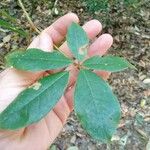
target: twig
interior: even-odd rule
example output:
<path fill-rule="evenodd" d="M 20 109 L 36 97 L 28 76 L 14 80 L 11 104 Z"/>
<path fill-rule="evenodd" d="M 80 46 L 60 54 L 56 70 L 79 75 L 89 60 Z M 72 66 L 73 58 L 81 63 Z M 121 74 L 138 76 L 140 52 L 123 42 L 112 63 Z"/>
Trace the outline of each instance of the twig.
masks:
<path fill-rule="evenodd" d="M 53 44 L 55 49 L 58 50 L 60 49 L 54 44 Z"/>
<path fill-rule="evenodd" d="M 22 2 L 22 0 L 18 0 L 19 3 L 21 8 L 22 8 L 23 11 L 28 21 L 32 28 L 33 29 L 38 33 L 40 34 L 41 32 L 34 24 L 31 19 L 24 6 Z M 70 56 L 68 56 L 62 51 L 54 44 L 53 43 L 54 48 L 63 54 L 64 56 L 68 57 Z M 56 4 L 55 5 L 57 4 L 58 0 L 55 1 Z"/>
<path fill-rule="evenodd" d="M 23 11 L 28 21 L 31 26 L 36 32 L 40 34 L 40 30 L 36 28 L 36 27 L 32 21 L 24 6 L 21 0 L 18 0 L 19 3 L 21 8 L 22 8 Z"/>

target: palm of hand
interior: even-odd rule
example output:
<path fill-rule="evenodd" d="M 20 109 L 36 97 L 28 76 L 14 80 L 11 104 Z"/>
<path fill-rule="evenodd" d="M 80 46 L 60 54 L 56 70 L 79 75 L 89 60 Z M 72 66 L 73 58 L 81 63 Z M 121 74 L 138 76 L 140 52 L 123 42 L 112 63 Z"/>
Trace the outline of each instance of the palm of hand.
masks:
<path fill-rule="evenodd" d="M 37 150 L 41 150 L 47 149 L 49 145 L 53 142 L 61 130 L 68 117 L 70 113 L 73 109 L 73 99 L 72 95 L 74 87 L 74 83 L 76 79 L 77 73 L 78 72 L 76 68 L 72 66 L 70 66 L 69 70 L 71 70 L 69 86 L 64 95 L 52 111 L 48 113 L 46 117 L 37 123 L 16 131 L 8 131 L 0 130 L 0 149 L 6 150 L 11 148 L 11 150 L 15 150 L 19 149 L 23 150 L 26 149 Z M 0 92 L 1 90 L 0 99 L 0 112 L 2 112 L 13 100 L 18 94 L 28 86 L 32 84 L 42 76 L 47 74 L 43 72 L 34 73 L 21 71 L 13 69 L 8 69 L 4 71 L 4 72 L 0 74 Z M 64 16 L 59 19 L 49 27 L 44 30 L 31 44 L 29 47 L 39 48 L 47 51 L 51 51 L 53 47 L 53 43 L 57 44 L 62 41 L 66 33 L 68 27 L 73 21 L 78 23 L 78 17 L 74 14 L 71 13 Z M 89 56 L 93 56 L 93 55 L 97 54 L 103 55 L 108 49 L 112 43 L 112 37 L 108 34 L 103 34 L 90 46 L 89 51 Z M 96 20 L 92 20 L 87 22 L 83 27 L 87 33 L 90 39 L 94 39 L 100 32 L 102 27 L 100 23 Z M 65 53 L 71 57 L 71 54 L 65 42 L 60 48 Z M 107 79 L 108 73 L 104 72 L 98 72 L 96 73 Z M 50 70 L 49 73 L 53 73 Z"/>

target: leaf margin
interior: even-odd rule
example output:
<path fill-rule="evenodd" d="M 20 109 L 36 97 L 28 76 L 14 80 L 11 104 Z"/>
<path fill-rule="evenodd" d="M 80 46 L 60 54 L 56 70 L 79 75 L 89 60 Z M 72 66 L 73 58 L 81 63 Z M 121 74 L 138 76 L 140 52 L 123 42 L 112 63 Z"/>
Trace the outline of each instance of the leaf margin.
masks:
<path fill-rule="evenodd" d="M 74 109 L 77 117 L 82 126 L 89 135 L 97 141 L 100 141 L 104 143 L 108 143 L 111 142 L 111 139 L 114 133 L 116 132 L 117 128 L 118 127 L 115 128 L 112 135 L 111 134 L 111 138 L 106 139 L 108 140 L 104 139 L 98 138 L 91 134 L 86 128 L 87 126 L 82 125 L 84 124 L 83 121 L 78 114 L 76 108 L 76 100 L 75 95 L 77 83 L 79 81 L 76 81 L 75 89 L 74 94 Z M 118 118 L 117 127 L 119 123 L 121 118 L 121 109 L 119 101 L 117 99 L 116 95 L 114 95 L 114 92 L 113 94 L 112 89 L 111 91 L 114 96 L 114 99 L 118 106 L 116 107 L 120 108 L 117 110 L 119 111 L 118 114 L 119 112 L 118 116 L 119 114 Z M 90 72 L 94 74 L 95 74 L 99 79 L 99 76 L 96 75 L 97 74 L 89 70 L 83 69 L 79 71 L 86 71 Z M 107 82 L 106 83 L 100 76 L 100 79 L 101 79 L 105 82 L 108 87 L 109 88 L 111 89 L 109 85 Z M 81 109 L 86 110 L 84 108 Z"/>
<path fill-rule="evenodd" d="M 17 69 L 22 70 L 35 72 L 39 71 L 43 71 L 57 69 L 63 68 L 68 66 L 73 63 L 72 60 L 67 57 L 61 53 L 59 51 L 55 50 L 51 52 L 46 52 L 38 48 L 30 48 L 24 51 L 20 51 L 20 50 L 13 51 L 9 53 L 5 56 L 5 61 L 6 67 L 16 68 Z M 53 57 L 49 55 L 59 55 L 59 56 L 64 58 L 65 60 L 66 58 L 66 62 L 67 64 L 63 66 L 62 64 L 62 66 L 53 68 L 51 67 L 46 66 L 44 69 L 39 67 L 39 69 L 33 68 L 32 67 L 33 67 L 30 63 L 31 67 L 32 69 L 27 68 L 29 67 L 24 68 L 26 67 L 20 65 L 20 62 L 19 65 L 21 66 L 16 65 L 14 65 L 18 63 L 16 62 L 18 58 L 18 61 L 21 61 L 21 58 L 24 57 L 23 59 L 29 59 L 25 56 L 25 58 L 23 55 L 29 55 L 28 53 L 32 51 L 34 51 L 35 54 L 37 50 L 37 53 L 42 53 L 40 54 L 45 55 L 44 58 L 47 54 L 47 57 Z M 40 61 L 39 57 L 37 60 L 39 59 Z M 56 60 L 54 59 L 53 59 L 54 61 Z M 31 59 L 30 57 L 29 60 Z M 32 59 L 34 59 L 33 57 Z M 49 61 L 48 59 L 47 61 Z"/>
<path fill-rule="evenodd" d="M 80 61 L 82 61 L 86 56 L 88 51 L 88 47 L 86 50 L 86 46 L 90 45 L 89 44 L 89 40 L 90 41 L 87 34 L 82 27 L 78 24 L 74 22 L 72 22 L 68 29 L 68 31 L 66 37 L 67 44 L 70 50 L 74 56 L 74 57 Z M 84 38 L 85 42 L 84 40 L 84 44 L 82 43 L 84 45 L 80 45 L 80 47 L 76 45 L 76 47 L 78 47 L 77 49 L 73 49 L 73 48 L 75 46 L 71 46 L 73 45 L 71 42 L 73 42 L 73 43 L 76 41 L 74 40 L 72 41 L 71 38 L 72 34 L 74 39 L 79 38 L 80 37 L 75 37 L 74 34 L 75 33 L 79 33 L 77 32 L 82 32 L 82 36 L 81 37 Z M 82 56 L 79 52 L 79 49 L 83 49 L 82 48 L 84 49 L 84 53 Z M 74 44 L 75 45 L 77 43 Z M 73 28 L 75 29 L 72 29 Z M 75 31 L 76 29 L 76 32 Z"/>
<path fill-rule="evenodd" d="M 31 123 L 28 122 L 23 125 L 24 126 L 17 125 L 17 127 L 10 126 L 10 123 L 9 126 L 8 124 L 6 128 L 5 124 L 3 127 L 2 120 L 4 118 L 1 118 L 2 117 L 4 116 L 5 117 L 7 116 L 7 112 L 8 113 L 10 108 L 12 107 L 14 108 L 10 110 L 10 114 L 14 112 L 16 112 L 16 108 L 15 107 L 17 106 L 14 106 L 18 98 L 22 96 L 24 92 L 25 94 L 26 90 L 28 93 L 28 90 L 33 89 L 36 91 L 40 90 L 38 89 L 34 89 L 34 87 L 32 86 L 27 87 L 27 88 L 20 93 L 18 95 L 14 100 L 15 101 L 11 101 L 13 102 L 11 103 L 0 113 L 0 125 L 0 129 L 5 129 L 14 130 L 19 129 L 23 127 L 26 127 L 31 124 L 35 123 L 39 121 L 44 117 L 53 109 L 57 102 L 58 102 L 65 91 L 67 87 L 69 79 L 69 73 L 68 71 L 65 71 L 57 73 L 44 77 L 42 77 L 38 82 L 40 83 L 43 79 L 48 78 L 51 76 L 57 75 L 60 74 L 64 74 L 61 77 L 61 78 L 65 76 L 67 77 L 66 81 L 65 81 L 66 83 L 64 87 L 64 89 L 61 96 L 58 99 L 49 111 L 46 112 L 46 114 L 35 121 L 34 121 Z M 26 105 L 25 103 L 21 109 L 25 107 L 26 107 Z M 28 104 L 33 102 L 34 101 L 30 101 Z M 49 86 L 51 86 L 55 83 L 53 83 Z M 58 80 L 57 78 L 56 82 Z"/>
<path fill-rule="evenodd" d="M 82 64 L 83 66 L 89 69 L 100 70 L 113 72 L 117 72 L 122 71 L 129 68 L 134 69 L 136 69 L 135 66 L 134 66 L 125 59 L 126 58 L 110 55 L 104 56 L 102 57 L 98 55 L 91 57 L 90 58 L 85 60 Z M 112 70 L 113 69 L 108 69 L 107 65 L 109 65 L 109 61 L 108 63 L 107 61 L 108 64 L 105 63 L 103 62 L 100 64 L 96 64 L 95 62 L 97 61 L 106 61 L 106 59 L 115 59 L 112 61 L 116 62 L 114 61 L 120 61 L 120 63 L 125 63 L 121 65 L 124 65 L 124 68 L 116 69 L 116 68 Z M 92 65 L 92 60 L 96 61 L 94 62 Z M 106 69 L 104 67 L 105 65 Z M 95 59 L 97 60 L 94 60 Z"/>

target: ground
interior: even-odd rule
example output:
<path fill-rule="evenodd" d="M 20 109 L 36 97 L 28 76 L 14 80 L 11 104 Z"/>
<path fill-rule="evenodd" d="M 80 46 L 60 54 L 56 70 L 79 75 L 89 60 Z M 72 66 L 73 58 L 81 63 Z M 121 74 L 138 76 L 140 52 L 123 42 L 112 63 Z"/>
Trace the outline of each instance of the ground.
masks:
<path fill-rule="evenodd" d="M 85 4 L 78 0 L 67 0 L 59 1 L 54 8 L 54 1 L 50 1 L 42 0 L 36 3 L 34 1 L 24 0 L 24 3 L 26 8 L 37 27 L 43 29 L 49 25 L 60 16 L 71 11 L 78 14 L 82 24 L 91 19 L 96 18 L 103 23 L 103 33 L 106 32 L 111 33 L 114 39 L 114 43 L 109 53 L 125 57 L 138 69 L 136 70 L 128 70 L 124 72 L 112 74 L 109 81 L 120 102 L 122 110 L 122 116 L 117 133 L 113 137 L 111 144 L 103 144 L 93 140 L 84 132 L 73 112 L 69 117 L 68 121 L 63 130 L 50 149 L 64 150 L 68 149 L 77 150 L 75 149 L 84 150 L 150 150 L 150 110 L 149 106 L 150 102 L 150 35 L 150 5 L 147 0 L 143 1 L 143 5 L 134 12 L 133 10 L 127 10 L 124 8 L 118 8 L 114 7 L 108 15 L 100 12 L 90 13 L 86 10 Z M 0 61 L 1 71 L 4 69 L 4 55 L 10 51 L 20 48 L 26 48 L 30 41 L 13 32 L 0 28 Z M 28 31 L 30 27 L 21 9 L 18 5 L 15 0 L 2 0 L 1 2 L 0 9 L 4 9 L 17 19 L 19 24 Z M 32 34 L 31 37 L 35 36 L 37 34 Z"/>

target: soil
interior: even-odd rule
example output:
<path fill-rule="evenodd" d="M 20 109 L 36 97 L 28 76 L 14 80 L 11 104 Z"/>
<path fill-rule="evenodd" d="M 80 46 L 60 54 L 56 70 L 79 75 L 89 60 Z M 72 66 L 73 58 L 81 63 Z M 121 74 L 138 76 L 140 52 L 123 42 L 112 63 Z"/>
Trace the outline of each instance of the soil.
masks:
<path fill-rule="evenodd" d="M 112 74 L 109 80 L 113 90 L 118 97 L 122 110 L 122 116 L 119 127 L 110 144 L 103 144 L 97 141 L 95 141 L 83 130 L 73 112 L 70 116 L 67 123 L 63 129 L 63 130 L 50 149 L 57 150 L 106 150 L 150 150 L 150 80 L 150 11 L 150 3 L 145 0 L 140 8 L 134 11 L 123 8 L 117 9 L 114 7 L 109 15 L 102 12 L 89 13 L 86 8 L 85 4 L 78 0 L 67 0 L 59 1 L 54 8 L 54 1 L 42 0 L 38 2 L 35 0 L 32 1 L 24 0 L 24 3 L 33 21 L 38 28 L 43 29 L 49 25 L 60 16 L 70 11 L 78 14 L 82 24 L 91 19 L 96 18 L 102 22 L 103 26 L 103 32 L 111 33 L 114 39 L 114 43 L 109 52 L 116 55 L 122 56 L 129 60 L 138 70 L 127 70 L 124 72 Z M 4 55 L 12 50 L 26 48 L 29 44 L 31 40 L 29 40 L 20 36 L 16 33 L 0 28 L 0 60 L 1 72 L 4 67 Z M 0 9 L 5 9 L 11 15 L 17 17 L 17 24 L 21 25 L 25 30 L 29 31 L 30 27 L 21 9 L 15 0 L 1 0 Z M 37 33 L 33 33 L 30 37 L 34 37 Z"/>

